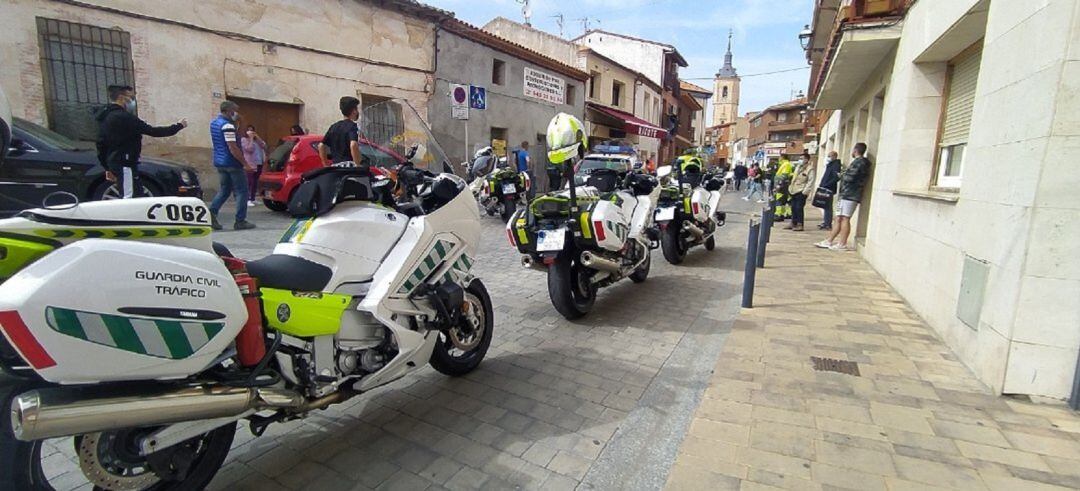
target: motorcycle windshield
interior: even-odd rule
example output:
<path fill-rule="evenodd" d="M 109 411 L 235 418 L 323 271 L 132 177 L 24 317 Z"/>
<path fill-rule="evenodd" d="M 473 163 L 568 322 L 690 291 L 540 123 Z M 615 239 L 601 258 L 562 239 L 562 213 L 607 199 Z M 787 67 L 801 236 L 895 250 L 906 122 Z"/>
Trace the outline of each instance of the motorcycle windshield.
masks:
<path fill-rule="evenodd" d="M 432 135 L 429 126 L 409 102 L 402 99 L 388 99 L 362 108 L 360 119 L 360 128 L 362 135 L 374 149 L 387 155 L 398 163 L 405 163 L 412 147 L 417 149 L 411 160 L 415 166 L 437 173 L 442 172 L 449 162 L 444 151 Z"/>

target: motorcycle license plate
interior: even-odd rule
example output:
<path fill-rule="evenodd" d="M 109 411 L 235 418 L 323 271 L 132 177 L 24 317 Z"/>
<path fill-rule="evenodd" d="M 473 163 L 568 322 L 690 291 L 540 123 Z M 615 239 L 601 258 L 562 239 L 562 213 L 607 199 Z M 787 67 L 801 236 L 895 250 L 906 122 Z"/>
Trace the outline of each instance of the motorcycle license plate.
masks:
<path fill-rule="evenodd" d="M 564 249 L 565 245 L 565 240 L 567 233 L 567 228 L 563 227 L 555 230 L 542 230 L 538 232 L 537 239 L 537 252 L 543 252 L 560 251 Z"/>
<path fill-rule="evenodd" d="M 508 194 L 515 193 L 516 191 L 516 186 L 513 184 L 503 184 L 502 189 L 503 194 Z"/>
<path fill-rule="evenodd" d="M 673 219 L 675 215 L 675 207 L 663 207 L 658 209 L 655 219 L 657 221 L 669 221 Z"/>

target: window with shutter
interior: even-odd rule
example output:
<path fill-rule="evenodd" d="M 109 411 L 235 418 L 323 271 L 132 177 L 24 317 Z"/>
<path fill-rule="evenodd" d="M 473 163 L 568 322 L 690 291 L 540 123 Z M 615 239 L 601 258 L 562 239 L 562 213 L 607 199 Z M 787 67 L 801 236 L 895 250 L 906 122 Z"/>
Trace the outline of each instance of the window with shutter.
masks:
<path fill-rule="evenodd" d="M 981 45 L 976 45 L 949 63 L 946 98 L 943 106 L 940 136 L 938 144 L 936 186 L 946 188 L 960 188 L 965 154 L 969 137 L 981 60 Z"/>

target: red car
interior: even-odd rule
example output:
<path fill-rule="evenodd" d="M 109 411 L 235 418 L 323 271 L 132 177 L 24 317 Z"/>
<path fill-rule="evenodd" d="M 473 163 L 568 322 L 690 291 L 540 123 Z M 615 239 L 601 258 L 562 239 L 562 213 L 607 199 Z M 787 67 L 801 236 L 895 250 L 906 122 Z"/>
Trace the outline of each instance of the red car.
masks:
<path fill-rule="evenodd" d="M 318 151 L 318 146 L 322 139 L 322 135 L 304 135 L 284 137 L 282 143 L 271 152 L 268 164 L 259 178 L 258 193 L 266 207 L 274 211 L 284 211 L 294 191 L 299 184 L 304 173 L 326 166 L 330 163 L 321 161 Z M 404 163 L 405 159 L 392 150 L 376 145 L 361 137 L 360 144 L 362 155 L 369 159 L 376 172 Z"/>

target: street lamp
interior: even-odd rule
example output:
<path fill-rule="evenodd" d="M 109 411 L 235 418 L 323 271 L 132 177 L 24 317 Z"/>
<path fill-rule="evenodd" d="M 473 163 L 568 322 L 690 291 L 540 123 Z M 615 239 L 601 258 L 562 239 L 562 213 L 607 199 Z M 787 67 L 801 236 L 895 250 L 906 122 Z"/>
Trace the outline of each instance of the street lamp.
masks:
<path fill-rule="evenodd" d="M 801 46 L 804 51 L 809 48 L 811 37 L 812 39 L 813 32 L 810 28 L 809 25 L 805 25 L 803 29 L 798 36 Z"/>

